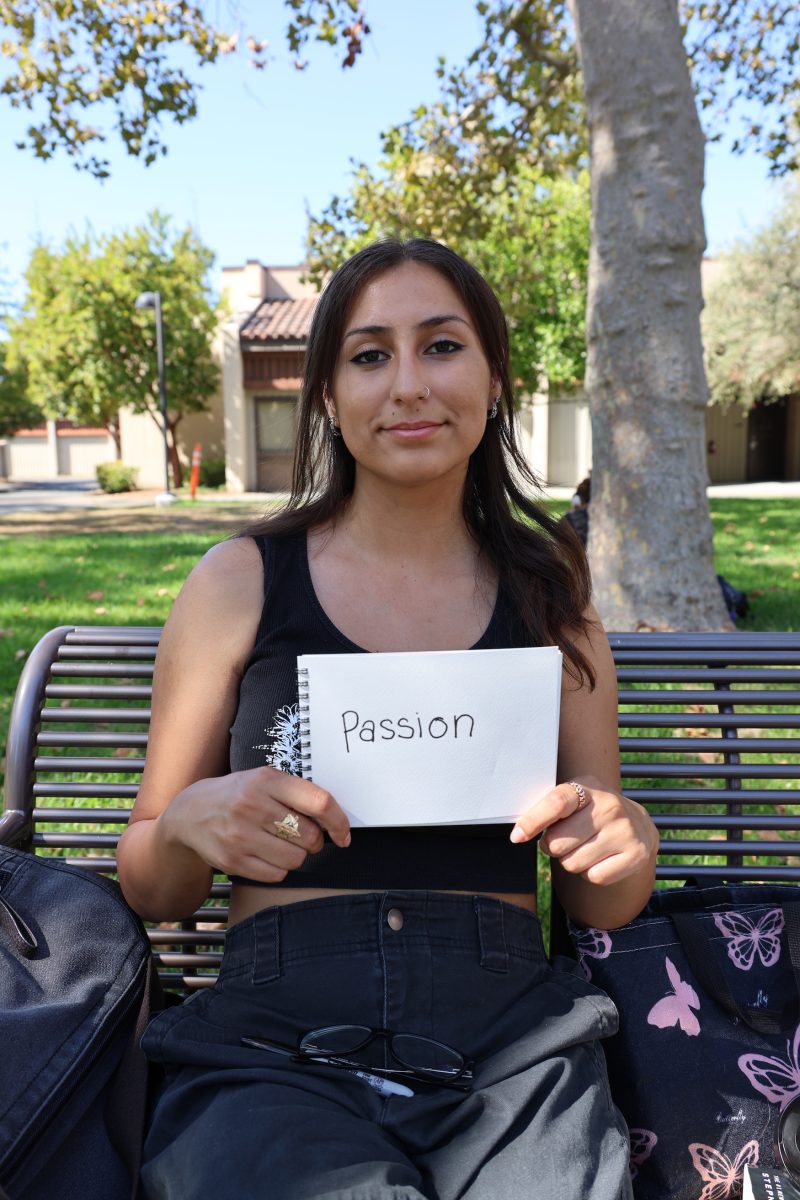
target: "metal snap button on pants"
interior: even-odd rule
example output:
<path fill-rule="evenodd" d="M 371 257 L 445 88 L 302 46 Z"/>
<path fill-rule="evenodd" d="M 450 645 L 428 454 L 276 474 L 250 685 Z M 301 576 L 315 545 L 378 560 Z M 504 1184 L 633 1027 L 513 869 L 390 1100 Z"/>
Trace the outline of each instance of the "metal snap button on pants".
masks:
<path fill-rule="evenodd" d="M 145 1148 L 142 1182 L 146 1200 L 519 1200 L 626 1200 L 631 1196 L 626 1128 L 611 1101 L 597 1039 L 616 1031 L 616 1011 L 610 1000 L 572 968 L 552 969 L 544 954 L 538 920 L 522 909 L 487 898 L 418 891 L 339 896 L 263 910 L 230 929 L 218 984 L 154 1018 L 142 1042 L 149 1057 L 166 1065 L 167 1079 L 156 1105 Z M 335 1024 L 357 1024 L 433 1038 L 475 1060 L 474 1086 L 468 1093 L 407 1082 L 415 1094 L 382 1096 L 363 1078 L 333 1066 L 304 1064 L 240 1043 L 243 1035 L 295 1045 L 309 1030 Z M 373 1040 L 365 1067 L 391 1065 L 386 1039 Z"/>

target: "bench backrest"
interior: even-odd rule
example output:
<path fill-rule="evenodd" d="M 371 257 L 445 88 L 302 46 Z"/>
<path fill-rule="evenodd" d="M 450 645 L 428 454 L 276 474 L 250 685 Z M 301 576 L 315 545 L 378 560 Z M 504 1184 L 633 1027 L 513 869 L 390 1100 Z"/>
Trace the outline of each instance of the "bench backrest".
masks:
<path fill-rule="evenodd" d="M 619 719 L 625 791 L 651 810 L 662 836 L 658 875 L 664 881 L 694 877 L 800 881 L 800 643 L 800 634 L 735 634 L 620 634 L 611 636 L 619 683 Z M 47 633 L 30 654 L 20 681 L 9 727 L 4 812 L 0 820 L 0 842 L 60 853 L 90 870 L 113 873 L 115 845 L 136 794 L 146 747 L 153 668 L 160 628 L 62 626 Z M 206 904 L 189 921 L 150 930 L 163 979 L 171 988 L 190 989 L 213 983 L 224 938 L 229 884 L 220 878 Z"/>

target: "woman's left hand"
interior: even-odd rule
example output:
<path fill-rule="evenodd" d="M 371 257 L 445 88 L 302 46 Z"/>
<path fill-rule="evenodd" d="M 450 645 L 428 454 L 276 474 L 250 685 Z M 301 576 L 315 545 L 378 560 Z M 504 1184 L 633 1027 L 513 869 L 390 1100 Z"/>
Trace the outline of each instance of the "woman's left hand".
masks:
<path fill-rule="evenodd" d="M 590 884 L 604 886 L 615 884 L 629 877 L 652 871 L 659 842 L 658 833 L 648 813 L 638 804 L 591 776 L 581 776 L 570 782 L 559 784 L 519 817 L 511 835 L 512 842 L 526 842 L 541 833 L 540 847 L 570 875 L 581 876 Z"/>

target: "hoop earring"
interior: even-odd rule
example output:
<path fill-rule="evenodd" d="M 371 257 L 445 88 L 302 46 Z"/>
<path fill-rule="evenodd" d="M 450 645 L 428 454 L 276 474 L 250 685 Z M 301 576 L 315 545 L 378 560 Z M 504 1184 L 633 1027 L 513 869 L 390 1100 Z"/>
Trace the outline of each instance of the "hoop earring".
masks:
<path fill-rule="evenodd" d="M 487 420 L 491 420 L 496 418 L 498 414 L 499 397 L 495 397 L 493 401 L 491 408 L 487 414 Z"/>

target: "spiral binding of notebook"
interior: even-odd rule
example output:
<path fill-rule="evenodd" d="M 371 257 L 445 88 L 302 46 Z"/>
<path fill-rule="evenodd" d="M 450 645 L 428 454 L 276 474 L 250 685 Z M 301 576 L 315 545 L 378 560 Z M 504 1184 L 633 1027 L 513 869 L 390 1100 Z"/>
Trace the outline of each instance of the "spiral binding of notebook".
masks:
<path fill-rule="evenodd" d="M 304 779 L 312 780 L 310 725 L 309 672 L 307 668 L 298 666 L 297 671 L 299 724 L 301 772 Z"/>

